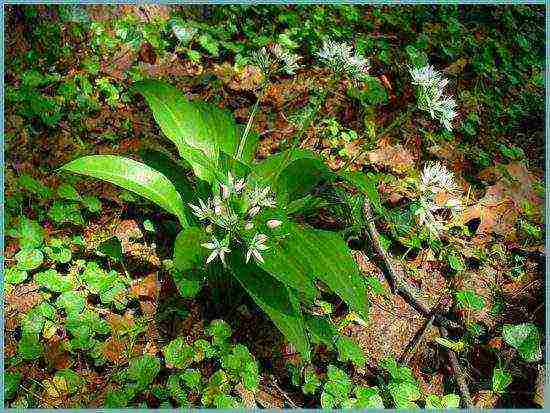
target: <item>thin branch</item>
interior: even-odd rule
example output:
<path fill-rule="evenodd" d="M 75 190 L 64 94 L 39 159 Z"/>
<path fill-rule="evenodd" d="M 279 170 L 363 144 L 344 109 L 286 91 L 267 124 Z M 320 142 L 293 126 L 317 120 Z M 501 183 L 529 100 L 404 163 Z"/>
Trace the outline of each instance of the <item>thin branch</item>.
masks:
<path fill-rule="evenodd" d="M 455 352 L 447 347 L 446 349 L 447 353 L 452 369 L 454 375 L 465 406 L 465 407 L 470 408 L 474 407 L 466 381 L 464 373 L 462 370 Z M 439 329 L 440 333 L 443 338 L 448 338 L 448 333 L 446 329 L 440 326 Z"/>
<path fill-rule="evenodd" d="M 425 303 L 415 297 L 410 286 L 405 282 L 401 276 L 396 270 L 396 263 L 384 249 L 381 242 L 380 236 L 374 224 L 373 214 L 369 200 L 365 199 L 363 210 L 367 225 L 367 229 L 375 251 L 381 260 L 385 276 L 393 293 L 400 296 L 419 313 L 429 318 L 432 316 L 432 311 Z M 441 314 L 434 314 L 434 324 L 452 330 L 462 331 L 464 328 L 454 321 L 450 320 Z"/>

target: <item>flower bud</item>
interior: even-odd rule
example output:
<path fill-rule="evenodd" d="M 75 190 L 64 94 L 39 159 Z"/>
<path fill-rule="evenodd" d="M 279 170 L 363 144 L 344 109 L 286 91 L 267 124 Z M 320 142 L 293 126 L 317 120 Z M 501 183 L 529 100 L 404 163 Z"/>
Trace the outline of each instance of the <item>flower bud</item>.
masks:
<path fill-rule="evenodd" d="M 272 219 L 270 220 L 268 220 L 266 224 L 268 228 L 273 229 L 281 225 L 282 223 L 283 222 L 278 220 Z"/>

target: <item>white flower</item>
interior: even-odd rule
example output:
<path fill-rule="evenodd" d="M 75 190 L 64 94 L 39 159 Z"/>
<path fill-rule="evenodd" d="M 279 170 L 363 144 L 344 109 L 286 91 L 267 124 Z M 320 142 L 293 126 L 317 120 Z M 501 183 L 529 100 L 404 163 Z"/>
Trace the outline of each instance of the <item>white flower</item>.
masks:
<path fill-rule="evenodd" d="M 266 235 L 262 234 L 256 234 L 251 241 L 249 245 L 249 248 L 246 255 L 246 262 L 249 262 L 251 255 L 259 262 L 263 263 L 264 261 L 261 255 L 260 251 L 264 251 L 270 248 L 266 246 L 265 243 L 268 239 Z"/>
<path fill-rule="evenodd" d="M 273 44 L 268 47 L 269 48 L 263 47 L 259 50 L 252 53 L 249 60 L 250 64 L 258 68 L 266 77 L 280 71 L 284 71 L 292 76 L 299 67 L 298 62 L 301 58 L 301 57 L 286 50 L 280 44 Z"/>
<path fill-rule="evenodd" d="M 253 217 L 258 214 L 261 209 L 261 207 L 260 206 L 256 206 L 249 209 L 248 214 L 251 217 Z"/>
<path fill-rule="evenodd" d="M 271 229 L 273 229 L 281 225 L 282 223 L 283 222 L 275 219 L 271 219 L 266 222 L 267 227 Z"/>
<path fill-rule="evenodd" d="M 420 109 L 429 112 L 431 117 L 440 121 L 447 130 L 452 130 L 452 120 L 457 116 L 457 112 L 455 111 L 456 103 L 454 99 L 443 95 L 444 89 L 448 84 L 448 80 L 443 78 L 442 74 L 434 69 L 431 65 L 420 68 L 416 68 L 410 67 L 409 69 L 412 79 L 412 83 L 418 87 L 418 105 Z"/>
<path fill-rule="evenodd" d="M 269 196 L 270 190 L 270 186 L 262 187 L 257 186 L 252 190 L 247 195 L 251 208 L 253 208 L 257 206 L 274 207 L 276 206 L 276 202 L 273 198 Z"/>
<path fill-rule="evenodd" d="M 340 43 L 329 40 L 325 40 L 317 56 L 331 71 L 345 75 L 354 80 L 362 80 L 364 76 L 368 72 L 369 68 L 366 59 L 354 52 L 352 46 L 344 42 Z"/>
<path fill-rule="evenodd" d="M 211 202 L 213 209 L 214 213 L 217 215 L 221 215 L 224 208 L 222 201 L 219 196 L 215 195 L 212 199 Z"/>
<path fill-rule="evenodd" d="M 226 199 L 233 193 L 236 194 L 240 194 L 245 185 L 245 178 L 235 179 L 230 172 L 228 172 L 228 178 L 226 184 L 220 184 L 223 198 Z"/>
<path fill-rule="evenodd" d="M 244 228 L 245 230 L 249 230 L 253 229 L 254 226 L 252 222 L 250 221 L 246 221 L 248 222 L 245 222 Z"/>
<path fill-rule="evenodd" d="M 282 64 L 282 68 L 286 73 L 290 75 L 294 74 L 296 70 L 300 68 L 298 62 L 301 58 L 299 55 L 291 53 L 278 44 L 272 44 L 269 48 L 273 54 Z"/>
<path fill-rule="evenodd" d="M 211 242 L 200 244 L 204 247 L 213 250 L 207 259 L 206 264 L 212 262 L 218 255 L 224 266 L 226 265 L 225 260 L 225 253 L 229 253 L 230 250 L 225 243 L 219 242 L 213 235 Z"/>
<path fill-rule="evenodd" d="M 191 208 L 194 215 L 198 217 L 200 220 L 204 220 L 209 218 L 212 216 L 213 212 L 210 205 L 210 203 L 208 200 L 206 203 L 201 199 L 199 199 L 199 206 L 191 204 L 191 203 L 188 204 Z"/>
<path fill-rule="evenodd" d="M 215 222 L 217 225 L 227 230 L 234 228 L 238 224 L 239 218 L 235 212 L 230 208 L 224 206 L 221 213 L 216 217 Z"/>
<path fill-rule="evenodd" d="M 457 186 L 454 180 L 453 173 L 448 170 L 444 165 L 439 162 L 435 162 L 425 166 L 421 174 L 421 178 L 420 189 L 422 192 L 429 191 L 436 193 L 443 191 L 450 193 L 457 191 Z"/>

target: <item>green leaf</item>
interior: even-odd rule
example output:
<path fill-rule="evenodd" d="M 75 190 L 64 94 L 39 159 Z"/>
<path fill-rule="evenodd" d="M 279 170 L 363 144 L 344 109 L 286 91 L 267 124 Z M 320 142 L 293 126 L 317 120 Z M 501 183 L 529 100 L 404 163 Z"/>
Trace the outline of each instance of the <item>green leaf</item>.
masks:
<path fill-rule="evenodd" d="M 34 277 L 34 281 L 40 286 L 48 289 L 55 292 L 64 292 L 69 291 L 73 289 L 73 278 L 69 276 L 65 276 L 61 275 L 54 269 L 50 269 L 37 273 Z"/>
<path fill-rule="evenodd" d="M 200 371 L 195 369 L 187 369 L 185 372 L 181 373 L 179 377 L 188 388 L 195 393 L 199 393 L 201 388 L 202 377 Z"/>
<path fill-rule="evenodd" d="M 42 263 L 44 259 L 43 254 L 40 250 L 36 249 L 25 248 L 20 251 L 14 256 L 17 261 L 17 269 L 24 271 L 28 271 L 33 270 L 39 267 Z"/>
<path fill-rule="evenodd" d="M 213 320 L 207 328 L 205 328 L 205 334 L 210 337 L 212 337 L 212 341 L 214 345 L 223 347 L 228 341 L 232 334 L 231 328 L 225 321 L 221 320 Z"/>
<path fill-rule="evenodd" d="M 28 276 L 28 275 L 27 271 L 21 270 L 15 267 L 13 267 L 6 269 L 4 276 L 4 281 L 9 284 L 18 284 L 24 281 Z"/>
<path fill-rule="evenodd" d="M 233 275 L 239 282 L 256 303 L 270 318 L 287 339 L 294 345 L 296 349 L 305 359 L 309 359 L 310 355 L 309 343 L 304 329 L 304 325 L 300 308 L 298 301 L 292 292 L 283 284 L 256 266 L 244 264 L 244 259 L 237 250 L 230 255 L 231 267 L 233 270 Z"/>
<path fill-rule="evenodd" d="M 342 362 L 352 362 L 356 368 L 363 368 L 366 362 L 366 358 L 361 348 L 352 340 L 348 337 L 340 337 L 336 343 L 336 346 L 338 351 L 339 357 L 338 359 Z"/>
<path fill-rule="evenodd" d="M 447 256 L 450 267 L 454 270 L 457 271 L 463 271 L 465 268 L 463 261 L 457 256 L 455 254 L 451 254 Z"/>
<path fill-rule="evenodd" d="M 27 174 L 22 174 L 18 180 L 18 185 L 22 188 L 28 191 L 33 194 L 37 195 L 43 199 L 48 199 L 53 195 L 53 191 L 34 178 Z"/>
<path fill-rule="evenodd" d="M 156 357 L 146 354 L 140 357 L 132 359 L 127 370 L 128 378 L 136 382 L 137 387 L 140 391 L 146 389 L 153 381 L 160 371 L 160 361 Z"/>
<path fill-rule="evenodd" d="M 144 229 L 149 232 L 154 233 L 156 233 L 156 229 L 154 223 L 148 219 L 146 219 L 143 223 Z"/>
<path fill-rule="evenodd" d="M 21 249 L 33 248 L 37 248 L 41 246 L 43 242 L 44 238 L 44 230 L 36 221 L 30 220 L 23 216 L 20 220 L 19 227 L 18 231 L 19 243 Z"/>
<path fill-rule="evenodd" d="M 352 407 L 357 408 L 365 408 L 383 409 L 384 407 L 383 400 L 379 393 L 378 387 L 367 387 L 357 386 L 355 389 L 355 393 L 357 400 L 356 404 Z"/>
<path fill-rule="evenodd" d="M 457 304 L 460 308 L 469 309 L 480 311 L 485 307 L 485 302 L 484 298 L 478 295 L 474 291 L 467 290 L 461 291 L 456 293 Z"/>
<path fill-rule="evenodd" d="M 60 263 L 66 263 L 70 261 L 72 257 L 72 253 L 70 249 L 65 244 L 62 240 L 58 239 L 51 239 L 48 246 L 45 247 L 44 250 L 50 259 Z"/>
<path fill-rule="evenodd" d="M 82 198 L 82 203 L 90 212 L 95 213 L 100 212 L 102 209 L 102 205 L 100 200 L 95 196 L 86 196 Z"/>
<path fill-rule="evenodd" d="M 339 335 L 338 330 L 323 317 L 313 316 L 305 313 L 305 320 L 307 329 L 312 343 L 317 344 L 323 344 L 332 349 L 334 345 L 335 340 Z"/>
<path fill-rule="evenodd" d="M 357 171 L 344 171 L 337 174 L 342 178 L 355 187 L 365 195 L 366 195 L 373 207 L 376 212 L 380 213 L 384 213 L 384 209 L 382 206 L 379 193 L 378 192 L 375 180 L 371 178 L 367 175 L 361 172 Z"/>
<path fill-rule="evenodd" d="M 441 397 L 437 395 L 428 395 L 426 398 L 426 402 L 425 407 L 428 409 L 454 409 L 459 408 L 460 403 L 460 399 L 458 395 L 453 394 L 449 394 Z"/>
<path fill-rule="evenodd" d="M 73 203 L 67 203 L 64 201 L 55 201 L 52 205 L 48 211 L 48 217 L 50 218 L 55 222 L 59 224 L 67 222 L 73 223 L 75 225 L 84 225 L 84 221 L 81 214 L 77 204 Z"/>
<path fill-rule="evenodd" d="M 84 309 L 86 302 L 86 296 L 82 292 L 76 291 L 66 291 L 60 295 L 57 299 L 55 303 L 58 308 L 63 308 L 68 316 L 75 316 L 81 313 Z"/>
<path fill-rule="evenodd" d="M 14 397 L 17 391 L 20 382 L 22 377 L 21 373 L 15 372 L 4 372 L 4 400 L 8 400 Z"/>
<path fill-rule="evenodd" d="M 177 236 L 174 247 L 174 258 L 173 263 L 174 267 L 171 272 L 175 283 L 180 293 L 183 297 L 194 297 L 202 287 L 204 285 L 206 272 L 203 269 L 207 257 L 210 251 L 201 245 L 210 240 L 210 237 L 203 229 L 195 227 L 191 227 L 183 230 Z"/>
<path fill-rule="evenodd" d="M 174 186 L 164 175 L 144 164 L 130 159 L 112 155 L 93 155 L 77 159 L 60 168 L 66 171 L 98 178 L 114 184 L 133 192 L 155 203 L 169 212 L 177 216 L 183 226 L 187 226 L 185 215 L 185 209 L 180 195 L 176 190 Z"/>
<path fill-rule="evenodd" d="M 392 396 L 396 408 L 410 408 L 416 405 L 413 402 L 421 398 L 421 393 L 416 383 L 409 382 L 405 382 L 399 383 L 391 382 L 388 386 L 389 391 Z"/>
<path fill-rule="evenodd" d="M 291 202 L 308 194 L 308 192 L 323 180 L 335 176 L 332 172 L 315 154 L 310 151 L 293 149 L 271 156 L 254 168 L 252 172 L 252 181 L 262 185 L 269 185 L 277 196 L 277 200 L 280 205 L 286 205 Z"/>
<path fill-rule="evenodd" d="M 302 389 L 305 394 L 313 395 L 318 387 L 321 385 L 321 381 L 317 375 L 313 367 L 307 367 L 304 372 L 304 383 Z"/>
<path fill-rule="evenodd" d="M 80 377 L 77 373 L 70 369 L 63 369 L 56 372 L 55 377 L 62 378 L 66 383 L 69 394 L 73 394 L 77 392 L 81 388 L 84 383 L 84 379 Z"/>
<path fill-rule="evenodd" d="M 19 342 L 18 347 L 18 352 L 21 357 L 25 360 L 35 360 L 39 358 L 43 354 L 43 350 L 42 346 L 40 342 L 39 335 L 34 333 L 23 333 Z"/>
<path fill-rule="evenodd" d="M 542 356 L 540 345 L 540 334 L 537 327 L 531 323 L 522 323 L 524 324 L 515 325 L 505 324 L 503 327 L 503 338 L 509 345 L 517 349 L 520 355 L 528 362 L 535 362 L 540 360 Z"/>
<path fill-rule="evenodd" d="M 81 201 L 82 199 L 78 192 L 72 185 L 68 184 L 63 184 L 58 187 L 57 191 L 57 195 L 61 198 L 74 201 Z"/>
<path fill-rule="evenodd" d="M 119 239 L 115 236 L 101 243 L 97 247 L 97 252 L 117 262 L 122 262 L 123 260 L 122 245 Z"/>
<path fill-rule="evenodd" d="M 492 388 L 494 392 L 499 393 L 504 393 L 505 389 L 513 382 L 512 376 L 509 371 L 498 368 L 493 369 L 492 384 Z"/>
<path fill-rule="evenodd" d="M 333 365 L 329 365 L 327 371 L 327 382 L 325 383 L 321 397 L 321 406 L 324 408 L 330 408 L 337 407 L 347 399 L 351 390 L 352 384 L 350 379 L 344 371 L 338 368 Z"/>
<path fill-rule="evenodd" d="M 346 244 L 337 233 L 304 227 L 292 223 L 289 227 L 289 235 L 278 244 L 266 251 L 264 257 L 265 263 L 260 266 L 279 280 L 301 292 L 306 293 L 306 298 L 311 299 L 317 291 L 311 282 L 316 279 L 323 282 L 335 293 L 341 297 L 346 303 L 364 319 L 368 318 L 368 307 L 366 285 Z"/>
<path fill-rule="evenodd" d="M 166 363 L 168 367 L 172 367 L 180 369 L 184 369 L 188 367 L 192 364 L 195 353 L 193 347 L 186 343 L 182 337 L 179 337 L 171 341 L 167 346 L 165 346 L 162 351 L 165 357 Z"/>
<path fill-rule="evenodd" d="M 187 100 L 179 90 L 163 82 L 152 80 L 147 80 L 134 85 L 135 90 L 144 96 L 151 109 L 156 120 L 164 134 L 175 144 L 181 157 L 185 159 L 191 164 L 196 175 L 202 179 L 211 182 L 214 176 L 213 171 L 205 168 L 198 161 L 190 149 L 200 150 L 209 161 L 216 165 L 218 161 L 220 149 L 233 157 L 237 149 L 239 138 L 239 129 L 230 113 L 210 104 Z"/>

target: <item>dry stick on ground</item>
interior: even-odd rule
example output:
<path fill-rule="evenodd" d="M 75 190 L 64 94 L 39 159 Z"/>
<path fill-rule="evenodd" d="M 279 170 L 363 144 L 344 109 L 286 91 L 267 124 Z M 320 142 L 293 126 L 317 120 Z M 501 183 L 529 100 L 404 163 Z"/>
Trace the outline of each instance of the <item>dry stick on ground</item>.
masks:
<path fill-rule="evenodd" d="M 465 407 L 470 408 L 474 407 L 466 381 L 464 373 L 458 361 L 456 354 L 453 350 L 447 348 L 446 351 L 455 377 L 464 403 Z M 446 329 L 439 326 L 440 334 L 443 338 L 448 338 L 448 333 Z"/>
<path fill-rule="evenodd" d="M 384 273 L 387 279 L 393 293 L 400 296 L 417 311 L 429 319 L 432 315 L 432 311 L 421 301 L 414 296 L 411 289 L 408 285 L 397 272 L 395 268 L 395 262 L 383 248 L 381 243 L 380 236 L 374 224 L 374 220 L 369 200 L 365 200 L 363 210 L 367 226 L 368 233 L 375 251 L 382 262 Z M 462 331 L 464 328 L 457 323 L 447 318 L 440 314 L 434 314 L 434 324 L 450 330 Z"/>
<path fill-rule="evenodd" d="M 446 338 L 448 335 L 447 329 L 463 330 L 461 326 L 437 313 L 439 304 L 434 307 L 434 310 L 430 310 L 424 303 L 415 298 L 410 288 L 402 278 L 395 270 L 395 263 L 389 255 L 383 248 L 380 240 L 380 236 L 375 226 L 370 202 L 366 199 L 363 208 L 369 234 L 371 240 L 376 253 L 377 253 L 382 261 L 388 281 L 393 292 L 399 295 L 419 312 L 429 318 L 433 323 L 438 325 L 441 336 Z M 455 353 L 448 348 L 448 356 L 461 394 L 466 407 L 473 407 L 473 405 L 467 384 Z"/>

